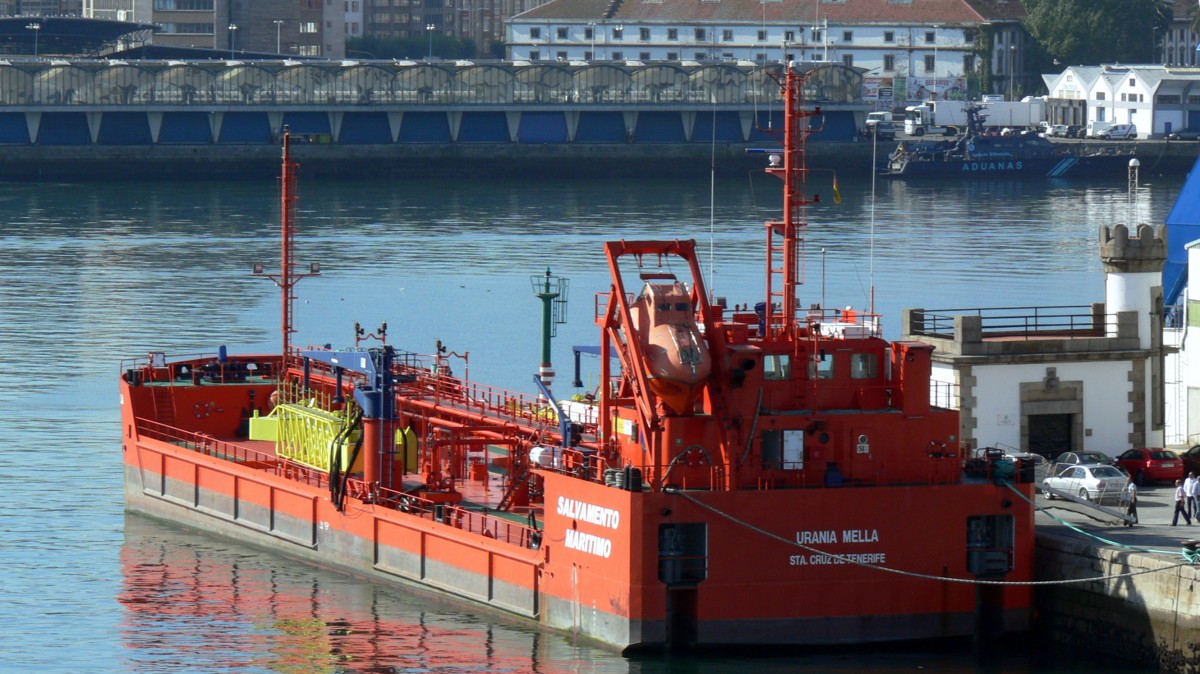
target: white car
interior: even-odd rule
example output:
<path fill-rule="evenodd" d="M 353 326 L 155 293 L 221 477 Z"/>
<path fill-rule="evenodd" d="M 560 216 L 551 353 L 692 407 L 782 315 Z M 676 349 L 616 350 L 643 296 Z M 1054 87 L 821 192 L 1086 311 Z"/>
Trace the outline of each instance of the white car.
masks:
<path fill-rule="evenodd" d="M 1118 469 L 1110 465 L 1068 465 L 1057 474 L 1046 477 L 1042 482 L 1044 496 L 1051 499 L 1055 498 L 1053 490 L 1077 496 L 1081 499 L 1098 503 L 1119 503 L 1126 487 L 1127 477 Z"/>

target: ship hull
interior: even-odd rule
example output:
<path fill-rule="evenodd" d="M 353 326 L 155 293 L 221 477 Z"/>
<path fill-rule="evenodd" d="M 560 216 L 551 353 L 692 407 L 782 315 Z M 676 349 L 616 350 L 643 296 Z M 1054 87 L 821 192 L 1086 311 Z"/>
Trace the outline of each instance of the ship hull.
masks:
<path fill-rule="evenodd" d="M 892 162 L 883 170 L 883 175 L 891 177 L 916 178 L 959 178 L 978 179 L 1001 178 L 1078 178 L 1123 176 L 1130 157 L 1114 155 L 1097 155 L 1093 156 L 1067 156 L 968 160 L 962 159 Z"/>
<path fill-rule="evenodd" d="M 377 580 L 433 590 L 621 649 L 662 645 L 846 644 L 976 636 L 982 614 L 1002 632 L 1028 630 L 1031 596 L 1028 586 L 1015 586 L 984 596 L 971 584 L 940 583 L 934 576 L 969 577 L 964 565 L 967 515 L 1004 511 L 1016 497 L 995 485 L 948 485 L 938 488 L 816 489 L 742 493 L 636 493 L 547 473 L 544 539 L 534 548 L 515 546 L 445 523 L 350 498 L 343 513 L 334 508 L 326 489 L 135 434 L 125 440 L 127 509 L 226 536 L 315 564 L 333 566 Z M 705 530 L 702 575 L 663 580 L 676 560 L 663 558 L 662 527 L 676 522 Z M 1014 567 L 1005 580 L 1032 579 L 1032 522 L 1018 515 Z M 858 556 L 865 561 L 926 574 L 929 578 L 909 578 L 843 561 L 834 555 Z"/>

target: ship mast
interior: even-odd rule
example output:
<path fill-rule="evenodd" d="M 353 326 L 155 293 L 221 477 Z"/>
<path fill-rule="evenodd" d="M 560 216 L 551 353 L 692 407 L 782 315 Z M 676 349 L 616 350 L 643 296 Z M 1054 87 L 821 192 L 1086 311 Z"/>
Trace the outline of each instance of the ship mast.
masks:
<path fill-rule="evenodd" d="M 295 331 L 293 323 L 295 296 L 294 288 L 297 283 L 304 278 L 321 274 L 319 263 L 311 264 L 308 273 L 296 273 L 294 262 L 294 230 L 296 195 L 296 171 L 298 164 L 292 161 L 290 151 L 290 132 L 285 126 L 282 137 L 281 211 L 281 266 L 279 274 L 265 274 L 261 263 L 254 266 L 254 275 L 270 279 L 281 289 L 281 348 L 282 366 L 286 369 L 288 355 L 291 349 L 290 338 Z"/>
<path fill-rule="evenodd" d="M 808 199 L 806 191 L 808 172 L 806 160 L 806 140 L 812 129 L 806 120 L 820 114 L 820 108 L 809 111 L 803 106 L 802 95 L 804 81 L 816 71 L 812 70 L 802 74 L 797 72 L 793 64 L 788 64 L 781 82 L 785 101 L 784 145 L 781 156 L 773 153 L 767 172 L 784 180 L 783 220 L 767 222 L 767 301 L 765 309 L 766 331 L 764 338 L 792 338 L 796 336 L 797 297 L 798 287 L 802 281 L 799 267 L 807 222 L 807 206 L 818 201 L 818 197 Z"/>

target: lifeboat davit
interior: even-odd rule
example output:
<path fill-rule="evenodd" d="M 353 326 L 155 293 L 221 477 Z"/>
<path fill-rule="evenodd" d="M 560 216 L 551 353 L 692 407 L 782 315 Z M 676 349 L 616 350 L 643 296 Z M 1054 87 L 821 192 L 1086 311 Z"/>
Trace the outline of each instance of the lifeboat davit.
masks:
<path fill-rule="evenodd" d="M 667 283 L 647 283 L 644 292 L 632 308 L 636 326 L 636 339 L 640 340 L 650 389 L 658 396 L 666 406 L 678 414 L 687 414 L 692 411 L 694 402 L 711 371 L 711 357 L 706 343 L 696 325 L 690 294 L 683 282 Z"/>

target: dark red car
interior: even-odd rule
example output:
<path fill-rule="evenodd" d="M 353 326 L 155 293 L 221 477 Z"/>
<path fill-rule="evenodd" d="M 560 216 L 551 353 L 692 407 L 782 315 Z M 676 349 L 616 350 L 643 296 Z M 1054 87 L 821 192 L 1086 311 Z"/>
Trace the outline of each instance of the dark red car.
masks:
<path fill-rule="evenodd" d="M 1183 461 L 1174 451 L 1160 448 L 1139 448 L 1125 451 L 1116 458 L 1115 463 L 1132 476 L 1136 484 L 1141 485 L 1157 481 L 1165 481 L 1172 482 L 1177 479 L 1183 479 L 1186 475 Z"/>

